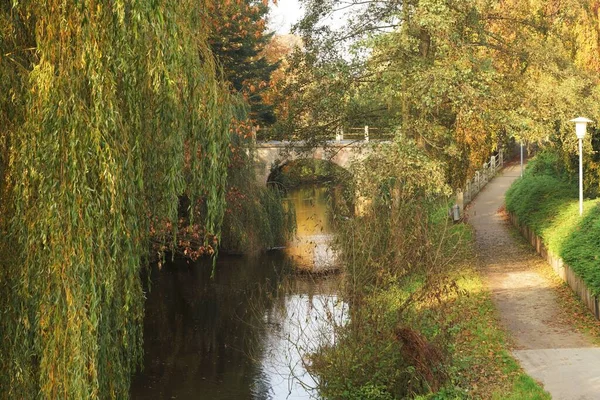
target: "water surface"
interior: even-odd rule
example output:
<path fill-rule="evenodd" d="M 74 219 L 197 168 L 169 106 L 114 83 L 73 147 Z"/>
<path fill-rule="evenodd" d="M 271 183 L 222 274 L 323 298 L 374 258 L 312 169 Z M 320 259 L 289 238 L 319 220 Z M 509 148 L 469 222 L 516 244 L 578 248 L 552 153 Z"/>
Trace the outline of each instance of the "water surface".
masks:
<path fill-rule="evenodd" d="M 256 257 L 219 257 L 213 279 L 210 261 L 192 262 L 180 260 L 168 264 L 160 270 L 154 266 L 151 273 L 152 290 L 148 293 L 144 331 L 145 369 L 135 377 L 132 387 L 132 399 L 301 399 L 318 398 L 315 379 L 307 371 L 308 356 L 322 343 L 334 341 L 333 327 L 346 319 L 347 307 L 338 300 L 339 274 L 315 278 L 310 275 L 295 273 L 300 263 L 323 265 L 331 262 L 328 247 L 324 247 L 332 231 L 325 192 L 317 188 L 304 188 L 290 194 L 298 217 L 298 235 L 289 248 L 284 251 L 266 253 Z"/>

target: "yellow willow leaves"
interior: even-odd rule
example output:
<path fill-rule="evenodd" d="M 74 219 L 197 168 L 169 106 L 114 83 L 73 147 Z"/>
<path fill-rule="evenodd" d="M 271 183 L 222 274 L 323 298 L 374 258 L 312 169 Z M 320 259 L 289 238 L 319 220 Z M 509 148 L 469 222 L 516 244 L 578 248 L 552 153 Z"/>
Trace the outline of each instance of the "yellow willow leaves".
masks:
<path fill-rule="evenodd" d="M 9 103 L 2 99 L 0 135 L 7 144 L 0 157 L 0 222 L 0 332 L 0 399 L 25 398 L 103 399 L 128 397 L 130 378 L 142 360 L 143 294 L 140 270 L 148 258 L 150 218 L 177 223 L 179 196 L 204 201 L 204 225 L 217 239 L 223 215 L 231 107 L 225 86 L 218 80 L 216 67 L 207 42 L 207 2 L 187 0 L 177 2 L 136 0 L 24 1 L 0 9 L 0 20 L 10 25 L 0 29 L 0 54 L 18 54 L 18 63 L 0 58 L 0 88 L 16 97 Z M 173 237 L 164 237 L 167 246 L 177 240 Z"/>

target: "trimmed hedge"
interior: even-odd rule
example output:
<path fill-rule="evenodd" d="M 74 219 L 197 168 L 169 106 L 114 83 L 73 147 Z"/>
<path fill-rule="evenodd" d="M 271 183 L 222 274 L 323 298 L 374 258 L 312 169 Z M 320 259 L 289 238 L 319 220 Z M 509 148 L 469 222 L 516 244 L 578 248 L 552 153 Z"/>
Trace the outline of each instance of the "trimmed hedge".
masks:
<path fill-rule="evenodd" d="M 513 184 L 506 194 L 506 209 L 517 217 L 520 223 L 529 227 L 542 238 L 548 250 L 562 258 L 572 269 L 575 273 L 583 279 L 591 291 L 596 295 L 600 294 L 600 199 L 584 200 L 584 218 L 579 217 L 578 189 L 576 185 L 568 182 L 568 178 L 557 166 L 556 158 L 552 153 L 544 152 L 531 161 L 524 175 Z"/>

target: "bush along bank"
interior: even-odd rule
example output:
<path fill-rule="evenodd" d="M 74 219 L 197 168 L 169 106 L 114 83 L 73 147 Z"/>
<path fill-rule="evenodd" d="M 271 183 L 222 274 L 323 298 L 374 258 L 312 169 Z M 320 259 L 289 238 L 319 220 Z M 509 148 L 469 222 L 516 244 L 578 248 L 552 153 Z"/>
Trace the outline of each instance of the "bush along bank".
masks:
<path fill-rule="evenodd" d="M 477 262 L 472 243 L 472 234 L 469 226 L 464 224 L 449 226 L 438 217 L 446 212 L 445 204 L 436 214 L 437 222 L 427 221 L 428 231 L 437 230 L 438 239 L 445 236 L 442 252 L 446 261 L 438 260 L 439 269 L 404 271 L 394 270 L 390 261 L 393 253 L 381 254 L 371 252 L 367 259 L 361 258 L 360 263 L 368 267 L 365 271 L 353 262 L 347 272 L 351 315 L 349 325 L 338 327 L 335 346 L 325 348 L 313 357 L 313 371 L 320 376 L 321 392 L 324 398 L 367 400 L 417 398 L 422 399 L 551 399 L 537 383 L 524 373 L 509 352 L 505 332 L 500 328 L 495 308 L 476 268 Z M 372 216 L 366 216 L 352 222 L 353 240 L 347 242 L 359 246 L 372 240 L 383 240 L 383 234 L 377 239 L 373 235 L 384 222 Z M 353 255 L 357 261 L 360 253 L 364 254 L 364 248 Z M 400 243 L 396 235 L 389 243 Z"/>
<path fill-rule="evenodd" d="M 561 170 L 557 155 L 547 151 L 542 153 L 530 162 L 523 177 L 517 180 L 506 194 L 506 207 L 513 220 L 542 255 L 546 257 L 555 270 L 580 296 L 597 318 L 599 314 L 597 297 L 600 293 L 600 216 L 600 199 L 588 199 L 584 201 L 584 215 L 579 216 L 578 186 Z"/>
<path fill-rule="evenodd" d="M 372 200 L 363 209 L 363 215 L 340 225 L 339 248 L 346 270 L 343 297 L 350 306 L 349 323 L 334 328 L 336 335 L 335 345 L 325 347 L 311 357 L 311 371 L 319 376 L 319 391 L 324 398 L 365 400 L 418 398 L 423 399 L 461 399 L 480 398 L 549 399 L 548 395 L 530 378 L 524 375 L 508 351 L 503 332 L 499 329 L 493 305 L 477 273 L 470 228 L 462 224 L 453 225 L 448 222 L 443 180 L 436 164 L 428 160 L 408 144 L 388 149 L 383 155 L 370 158 L 356 175 L 363 196 Z"/>

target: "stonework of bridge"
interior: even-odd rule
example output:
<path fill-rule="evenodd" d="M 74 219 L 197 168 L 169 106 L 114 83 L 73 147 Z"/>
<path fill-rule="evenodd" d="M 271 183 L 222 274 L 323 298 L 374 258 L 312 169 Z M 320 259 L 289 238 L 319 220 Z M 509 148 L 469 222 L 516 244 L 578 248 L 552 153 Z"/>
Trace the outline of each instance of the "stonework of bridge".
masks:
<path fill-rule="evenodd" d="M 362 161 L 372 152 L 373 146 L 372 142 L 361 140 L 337 140 L 335 141 L 328 141 L 324 146 L 318 147 L 310 147 L 302 142 L 282 142 L 278 141 L 260 142 L 256 142 L 256 151 L 255 160 L 256 176 L 259 183 L 263 185 L 267 183 L 269 177 L 273 170 L 293 161 L 301 159 L 310 159 L 325 160 L 333 163 L 345 169 L 349 169 L 352 163 Z"/>

